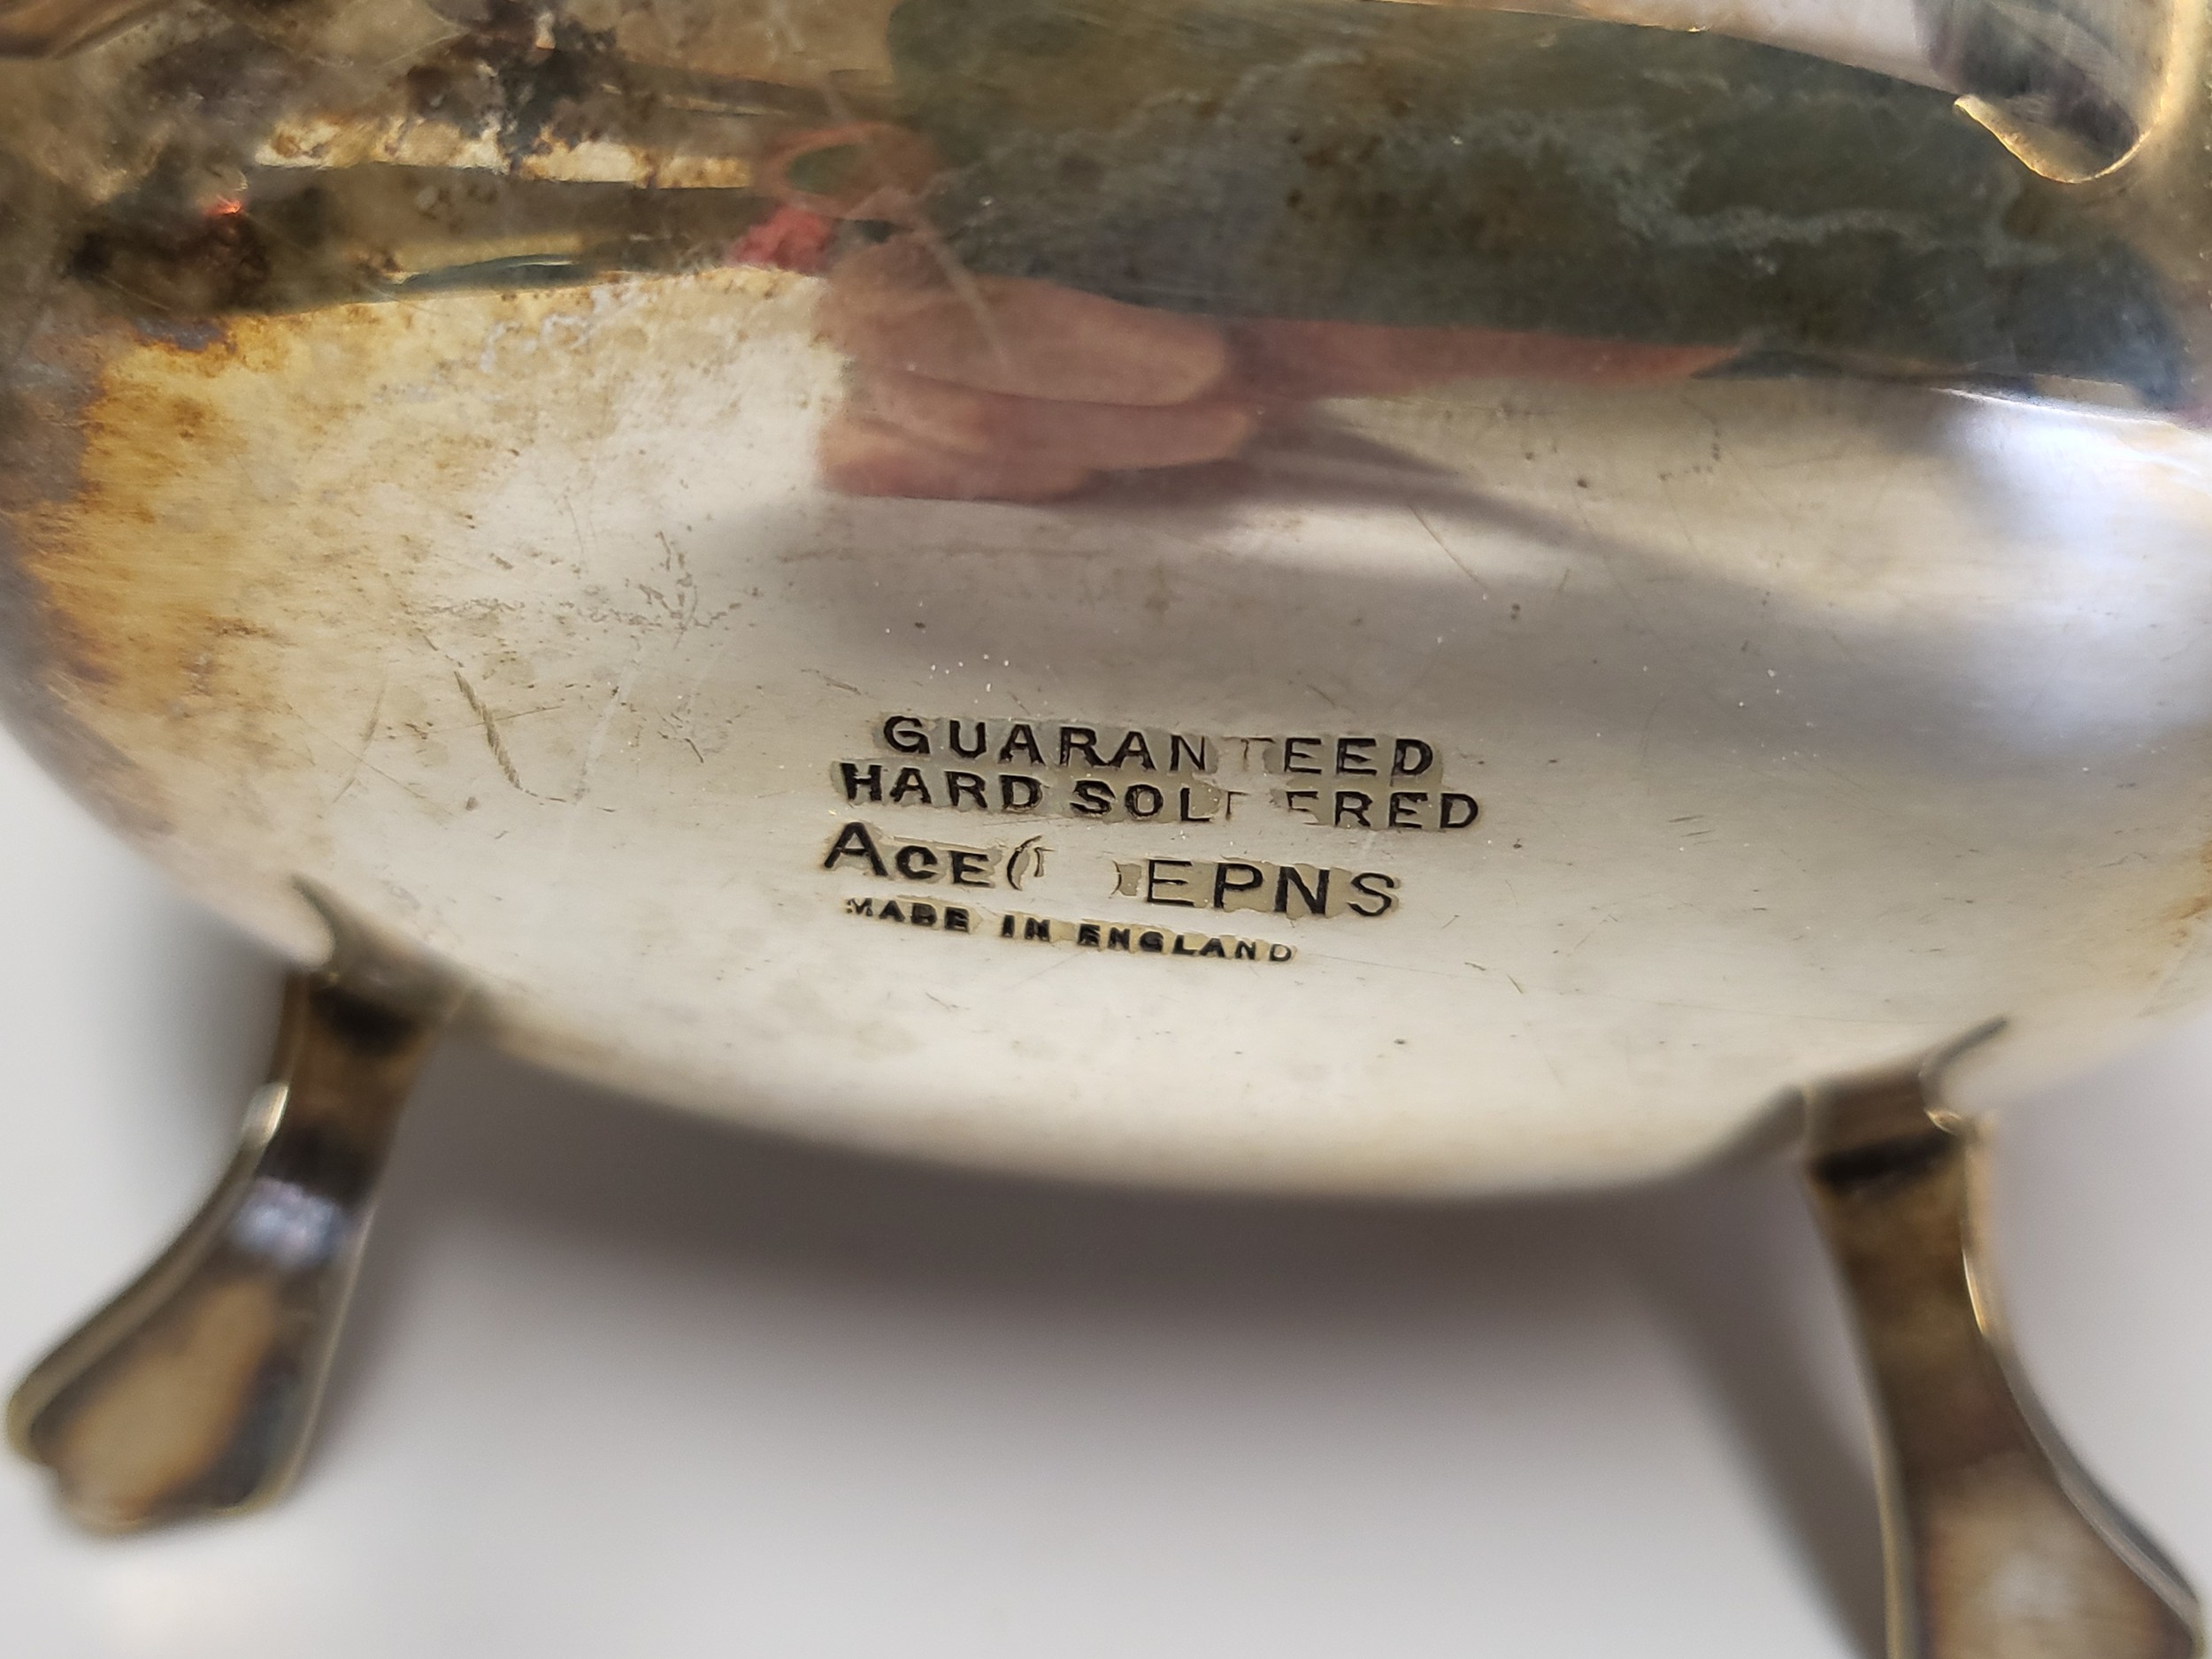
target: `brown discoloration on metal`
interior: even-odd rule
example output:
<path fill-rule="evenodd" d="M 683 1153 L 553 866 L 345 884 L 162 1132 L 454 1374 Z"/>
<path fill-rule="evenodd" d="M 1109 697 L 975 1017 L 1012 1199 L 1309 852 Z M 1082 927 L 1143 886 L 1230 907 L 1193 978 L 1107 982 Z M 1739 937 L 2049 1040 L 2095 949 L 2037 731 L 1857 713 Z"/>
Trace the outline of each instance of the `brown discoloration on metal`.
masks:
<path fill-rule="evenodd" d="M 415 316 L 410 308 L 363 306 L 303 316 L 238 319 L 216 341 L 179 343 L 111 326 L 96 376 L 74 418 L 81 438 L 69 486 L 10 509 L 24 571 L 35 580 L 48 621 L 64 700 L 98 710 L 104 722 L 158 722 L 165 750 L 189 753 L 221 738 L 227 750 L 283 744 L 268 723 L 301 702 L 298 684 L 274 684 L 262 671 L 326 627 L 334 636 L 372 628 L 396 611 L 388 572 L 411 552 L 374 540 L 373 515 L 312 487 L 357 476 L 348 449 L 395 380 L 438 365 L 408 360 Z M 496 442 L 441 424 L 434 440 L 408 453 L 411 472 L 384 481 L 440 500 L 478 471 Z"/>
<path fill-rule="evenodd" d="M 36 570 L 35 519 L 63 508 L 81 493 L 85 410 L 108 354 L 101 337 L 73 328 L 65 315 L 49 319 L 23 342 L 0 397 L 0 705 L 11 726 L 42 762 L 111 820 L 142 835 L 158 833 L 167 824 L 156 791 L 122 751 L 83 718 L 81 702 L 65 694 L 70 681 L 96 673 L 89 649 L 97 631 L 53 603 Z"/>
<path fill-rule="evenodd" d="M 2198 850 L 2195 865 L 2199 877 L 2195 891 L 2185 895 L 2178 900 L 2170 913 L 2170 921 L 2182 928 L 2184 941 L 2193 936 L 2196 930 L 2193 925 L 2212 910 L 2212 841 L 2208 841 Z"/>
<path fill-rule="evenodd" d="M 290 536 L 257 534 L 248 497 L 278 487 L 265 472 L 280 451 L 254 423 L 319 376 L 298 372 L 300 352 L 330 368 L 329 386 L 343 386 L 361 365 L 345 354 L 355 331 L 268 322 L 242 340 L 219 329 L 162 339 L 111 319 L 94 321 L 80 299 L 41 330 L 14 378 L 0 520 L 11 644 L 10 712 L 51 767 L 138 836 L 161 845 L 194 813 L 176 801 L 178 785 L 298 772 L 303 761 L 289 720 L 321 692 L 311 641 L 349 611 L 364 626 L 391 611 L 380 550 L 360 545 L 358 526 L 334 547 L 315 545 L 316 518 L 332 534 L 352 517 L 342 505 L 314 514 Z M 345 410 L 284 410 L 284 426 L 314 449 L 342 450 Z"/>
<path fill-rule="evenodd" d="M 259 551 L 250 544 L 214 544 L 194 533 L 221 503 L 203 500 L 206 484 L 234 472 L 247 442 L 203 388 L 236 353 L 127 338 L 113 326 L 79 336 L 83 384 L 67 427 L 76 437 L 66 474 L 50 464 L 44 487 L 6 506 L 17 575 L 28 588 L 43 649 L 40 689 L 50 704 L 112 744 L 153 740 L 165 754 L 191 754 L 211 741 L 211 716 L 233 732 L 275 692 L 237 673 L 235 646 L 269 632 L 240 602 Z M 146 773 L 133 773 L 141 808 L 169 816 L 145 796 Z"/>
<path fill-rule="evenodd" d="M 645 86 L 657 122 L 684 74 L 788 79 L 820 93 L 852 64 L 817 38 L 745 43 L 727 6 L 625 4 L 571 9 L 579 34 L 505 37 L 465 15 L 436 42 L 276 111 L 302 145 L 271 161 L 279 127 L 180 109 L 279 49 L 239 27 L 151 50 L 167 16 L 83 89 L 101 119 L 12 116 L 0 75 L 0 156 L 25 148 L 111 241 L 60 240 L 78 296 L 35 373 L 60 447 L 7 513 L 37 703 L 81 739 L 56 764 L 82 779 L 108 755 L 156 855 L 204 897 L 303 956 L 320 944 L 288 895 L 303 875 L 465 964 L 519 1046 L 735 1111 L 733 1082 L 812 1115 L 908 1112 L 909 1079 L 829 1073 L 800 1048 L 767 981 L 777 929 L 810 942 L 814 895 L 773 849 L 814 842 L 823 693 L 941 671 L 889 649 L 895 595 L 972 615 L 1025 657 L 979 695 L 1054 704 L 1075 672 L 1145 687 L 1161 711 L 1292 694 L 1247 664 L 1322 663 L 1363 697 L 1427 696 L 1467 747 L 1531 744 L 1519 812 L 1552 812 L 1610 872 L 1652 856 L 1637 811 L 1600 833 L 1581 804 L 1633 786 L 1740 833 L 1744 867 L 1716 876 L 1620 875 L 1629 920 L 1580 876 L 1494 899 L 1535 962 L 1585 913 L 1605 922 L 1549 983 L 1515 992 L 1556 1012 L 1488 1014 L 1516 1042 L 1548 1020 L 1547 1056 L 1501 1100 L 1653 1099 L 1671 1066 L 1795 1076 L 2002 1006 L 2093 1023 L 2130 1018 L 2185 949 L 2165 917 L 2201 893 L 2202 802 L 2159 774 L 2108 826 L 2064 722 L 2020 730 L 2017 661 L 2036 660 L 2135 740 L 2195 743 L 2200 713 L 2178 666 L 2163 725 L 2111 688 L 2114 629 L 2062 639 L 2052 619 L 2085 601 L 2072 562 L 2039 549 L 2061 586 L 2031 608 L 1994 564 L 2002 531 L 1930 400 L 1780 382 L 1693 388 L 1678 404 L 1561 386 L 1557 360 L 1509 359 L 1552 384 L 1341 411 L 1375 488 L 1418 474 L 1464 522 L 1340 516 L 1335 451 L 1287 438 L 1249 472 L 1115 489 L 1063 514 L 871 508 L 824 494 L 809 441 L 840 375 L 795 281 L 695 261 L 551 292 L 548 285 L 722 241 L 689 234 L 744 191 L 650 188 L 652 156 L 739 161 L 669 123 L 634 145 L 564 50 Z M 1437 1102 L 1438 1139 L 1381 1176 L 1366 1125 L 1326 1129 L 1324 1180 L 1433 1182 L 1440 1144 L 1484 1183 L 1524 1179 L 1563 1110 L 1509 1129 Z M 1493 560 L 1606 559 L 1634 584 L 1601 601 L 1529 570 L 1530 624 L 1478 649 L 1443 649 L 1446 620 L 1486 639 Z M 1622 1170 L 1729 1117 L 1714 1085 L 1573 1140 L 1575 1158 Z M 1569 786 L 1547 738 L 1500 735 L 1477 715 L 1505 705 L 1592 712 L 1591 733 L 1640 730 L 1637 755 L 1589 749 Z M 434 168 L 402 145 L 317 150 L 365 111 L 502 138 Z M 288 289 L 259 283 L 251 234 L 311 195 L 333 215 Z M 1205 1156 L 1226 1179 L 1279 1168 L 1294 1127 Z M 1765 652 L 1785 677 L 1747 706 L 1697 679 Z M 873 1055 L 872 1022 L 833 1010 L 802 1037 L 824 1053 Z M 808 30 L 851 22 L 880 58 L 881 15 L 799 7 Z M 1406 601 L 1395 645 L 1330 621 Z M 1030 1134 L 1032 1089 L 1006 1085 L 992 1135 Z M 2192 511 L 2161 511 L 2145 532 L 2154 574 L 2188 571 L 2155 540 Z M 177 134 L 206 142 L 174 173 L 148 162 Z M 1680 646 L 1628 682 L 1650 626 Z M 1805 932 L 1848 888 L 1853 910 L 1833 937 Z M 2108 494 L 2135 503 L 2161 487 L 2108 470 Z M 2198 614 L 2196 576 L 2174 576 L 2176 613 Z M 2169 468 L 2184 490 L 2203 465 L 2193 448 Z M 1128 1079 L 1102 1067 L 1091 1112 Z M 840 979 L 842 937 L 809 971 Z M 238 161 L 243 194 L 206 196 Z M 850 995 L 897 1002 L 905 980 Z M 1474 860 L 1436 882 L 1488 879 Z M 562 176 L 521 177 L 560 150 Z M 1980 849 L 1993 819 L 2016 845 Z"/>
<path fill-rule="evenodd" d="M 258 630 L 219 601 L 227 571 L 180 549 L 179 524 L 201 518 L 209 503 L 194 499 L 205 480 L 231 472 L 245 451 L 246 437 L 193 382 L 214 378 L 209 357 L 234 360 L 234 348 L 193 351 L 150 341 L 104 363 L 79 416 L 81 440 L 75 490 L 16 513 L 16 522 L 59 648 L 57 664 L 78 697 L 91 696 L 107 708 L 163 715 L 183 727 L 218 688 L 224 641 Z M 251 557 L 251 549 L 232 548 L 230 557 Z"/>
<path fill-rule="evenodd" d="M 402 914 L 429 897 L 396 882 L 365 788 L 449 828 L 484 789 L 461 744 L 489 761 L 519 810 L 556 809 L 578 796 L 634 631 L 659 615 L 593 577 L 574 513 L 561 505 L 572 467 L 557 468 L 501 506 L 518 472 L 536 479 L 548 452 L 588 466 L 634 464 L 603 449 L 619 418 L 608 396 L 679 334 L 690 342 L 677 380 L 716 403 L 743 395 L 743 378 L 712 368 L 759 331 L 767 302 L 795 279 L 733 270 L 548 292 L 456 293 L 422 301 L 229 318 L 220 327 L 156 332 L 104 315 L 80 298 L 42 337 L 0 527 L 9 544 L 20 649 L 17 706 L 68 737 L 46 748 L 50 764 L 88 790 L 187 884 L 259 931 L 310 949 L 316 935 L 288 895 L 296 875 L 357 894 L 380 888 Z M 768 335 L 803 338 L 804 304 L 772 304 Z"/>

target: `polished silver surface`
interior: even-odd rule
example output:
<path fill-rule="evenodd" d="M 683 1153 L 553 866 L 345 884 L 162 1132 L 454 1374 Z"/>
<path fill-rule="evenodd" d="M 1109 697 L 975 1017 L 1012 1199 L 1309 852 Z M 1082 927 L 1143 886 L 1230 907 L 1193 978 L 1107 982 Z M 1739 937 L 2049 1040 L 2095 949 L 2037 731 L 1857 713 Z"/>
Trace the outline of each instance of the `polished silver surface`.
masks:
<path fill-rule="evenodd" d="M 2212 827 L 2212 441 L 2200 428 L 2208 226 L 2198 12 L 1789 6 L 1629 22 L 1317 0 L 1156 0 L 1101 12 L 1046 0 L 826 0 L 764 16 L 710 0 L 480 9 L 367 0 L 280 11 L 165 7 L 0 73 L 9 645 L 13 718 L 59 772 L 192 889 L 306 964 L 326 946 L 300 879 L 452 965 L 493 1037 L 520 1053 L 699 1109 L 902 1152 L 1059 1173 L 1296 1190 L 1471 1193 L 1642 1179 L 1724 1154 L 1789 1090 L 2006 1017 L 2011 1032 L 1954 1082 L 1974 1109 L 2086 1064 L 2200 998 Z"/>

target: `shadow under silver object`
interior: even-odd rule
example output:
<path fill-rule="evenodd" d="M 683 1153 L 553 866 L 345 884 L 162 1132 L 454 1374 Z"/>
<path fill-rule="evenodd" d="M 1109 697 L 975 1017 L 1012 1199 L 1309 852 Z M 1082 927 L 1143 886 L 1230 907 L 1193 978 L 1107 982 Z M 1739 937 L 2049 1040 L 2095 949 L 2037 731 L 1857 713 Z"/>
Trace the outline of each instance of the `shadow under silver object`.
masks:
<path fill-rule="evenodd" d="M 1317 0 L 803 0 L 80 4 L 0 2 L 0 610 L 11 719 L 55 771 L 188 887 L 302 964 L 277 1071 L 225 1184 L 175 1248 L 26 1382 L 10 1426 L 88 1523 L 117 1529 L 256 1502 L 295 1469 L 388 1135 L 413 1067 L 451 1017 L 517 1053 L 701 1110 L 883 1150 L 1072 1177 L 1364 1194 L 1475 1194 L 1652 1179 L 1753 1148 L 1797 1143 L 1865 1335 L 1888 1440 L 1897 1652 L 2180 1655 L 2198 1644 L 2180 1579 L 2077 1470 L 2010 1375 L 1968 1216 L 1975 1116 L 2200 1002 L 2212 979 L 2212 436 L 2204 428 L 2212 218 L 2201 12 L 2188 5 L 1943 8 L 1854 42 L 1673 4 L 1573 17 Z"/>

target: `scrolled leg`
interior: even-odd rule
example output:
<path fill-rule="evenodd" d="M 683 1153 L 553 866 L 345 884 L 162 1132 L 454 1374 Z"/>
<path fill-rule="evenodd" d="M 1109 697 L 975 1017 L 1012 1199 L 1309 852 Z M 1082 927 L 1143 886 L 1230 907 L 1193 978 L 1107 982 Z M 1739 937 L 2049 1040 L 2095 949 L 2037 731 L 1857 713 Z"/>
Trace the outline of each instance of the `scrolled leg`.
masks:
<path fill-rule="evenodd" d="M 274 1498 L 288 1485 L 303 1456 L 356 1271 L 382 1166 L 411 1086 L 454 1008 L 455 997 L 438 978 L 342 949 L 331 969 L 290 978 L 271 1082 L 253 1098 L 236 1153 L 201 1210 L 146 1271 L 30 1371 L 8 1404 L 8 1436 L 20 1453 L 54 1471 L 64 1509 L 86 1527 L 118 1533 L 186 1517 L 243 1510 Z"/>
<path fill-rule="evenodd" d="M 1880 1430 L 1891 1659 L 2187 1659 L 2203 1649 L 2197 1601 L 2177 1571 L 2085 1472 L 2032 1400 L 2001 1328 L 1977 1228 L 1982 1154 L 1978 1126 L 1941 1110 L 1934 1089 L 1946 1054 L 1922 1066 L 1835 1082 L 1811 1095 L 1805 1176 L 1811 1200 L 1849 1297 L 1877 1402 Z"/>

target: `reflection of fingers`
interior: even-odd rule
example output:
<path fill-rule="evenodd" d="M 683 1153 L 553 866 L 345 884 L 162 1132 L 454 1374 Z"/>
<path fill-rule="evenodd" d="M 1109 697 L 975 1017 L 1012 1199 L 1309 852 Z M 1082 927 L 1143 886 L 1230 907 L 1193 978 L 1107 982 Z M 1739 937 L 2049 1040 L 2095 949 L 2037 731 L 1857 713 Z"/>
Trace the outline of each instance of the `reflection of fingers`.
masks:
<path fill-rule="evenodd" d="M 1219 328 L 1203 319 L 1132 306 L 1044 282 L 987 275 L 952 280 L 928 249 L 910 237 L 858 251 L 840 263 L 824 296 L 818 320 L 832 344 L 865 364 L 901 370 L 990 392 L 1073 402 L 1153 405 L 1187 403 L 1223 379 L 1228 365 L 1227 348 Z"/>
<path fill-rule="evenodd" d="M 1065 461 L 1100 470 L 1164 467 L 1217 460 L 1234 454 L 1251 435 L 1257 419 L 1253 407 L 1217 397 L 1169 406 L 1088 403 L 1025 398 L 972 389 L 895 371 L 875 371 L 863 380 L 859 396 L 868 414 L 935 446 L 978 456 Z"/>
<path fill-rule="evenodd" d="M 1273 399 L 1394 395 L 1461 380 L 1499 378 L 1621 385 L 1686 378 L 1729 358 L 1731 348 L 1704 346 L 1668 346 L 1520 332 L 1449 327 L 1411 327 L 1325 321 L 1269 320 L 1238 325 L 1235 340 L 1243 377 L 1259 396 Z"/>
<path fill-rule="evenodd" d="M 822 478 L 830 488 L 849 495 L 957 500 L 1045 501 L 1073 493 L 1089 480 L 1089 471 L 1076 464 L 1037 456 L 965 454 L 925 442 L 888 425 L 848 411 L 834 414 L 821 431 L 818 452 Z"/>

